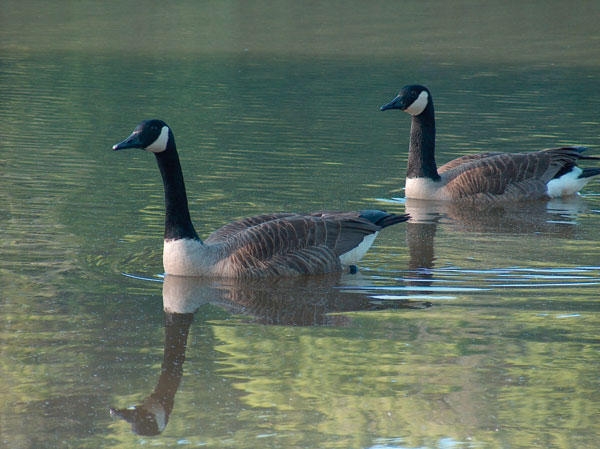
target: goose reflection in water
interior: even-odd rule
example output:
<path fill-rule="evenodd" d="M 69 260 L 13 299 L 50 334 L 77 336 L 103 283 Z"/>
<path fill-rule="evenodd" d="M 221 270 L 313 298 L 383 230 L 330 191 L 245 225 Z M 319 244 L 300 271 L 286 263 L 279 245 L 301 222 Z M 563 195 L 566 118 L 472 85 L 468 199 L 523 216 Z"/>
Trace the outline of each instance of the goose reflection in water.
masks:
<path fill-rule="evenodd" d="M 336 312 L 376 310 L 396 308 L 427 308 L 432 304 L 424 301 L 393 300 L 389 301 L 375 301 L 364 291 L 350 291 L 352 284 L 359 282 L 357 275 L 330 274 L 297 278 L 285 278 L 254 280 L 219 280 L 166 275 L 164 280 L 163 295 L 165 335 L 163 360 L 159 378 L 154 391 L 137 406 L 125 408 L 110 408 L 110 414 L 131 424 L 132 432 L 141 435 L 158 435 L 165 429 L 174 406 L 174 398 L 182 378 L 186 347 L 190 327 L 198 310 L 204 305 L 210 304 L 225 309 L 230 313 L 243 315 L 255 322 L 271 325 L 294 325 L 299 326 L 322 325 L 343 326 L 352 318 L 342 315 L 329 315 Z"/>
<path fill-rule="evenodd" d="M 577 217 L 587 211 L 588 207 L 585 199 L 579 196 L 555 199 L 547 201 L 534 201 L 515 203 L 480 205 L 463 205 L 444 202 L 410 199 L 395 199 L 390 201 L 404 203 L 406 211 L 411 214 L 410 224 L 430 224 L 447 223 L 458 226 L 460 232 L 483 232 L 501 234 L 521 234 L 542 233 L 549 236 L 566 237 L 571 237 L 575 227 Z"/>
<path fill-rule="evenodd" d="M 587 212 L 590 207 L 582 195 L 545 201 L 534 201 L 515 203 L 491 204 L 476 205 L 404 198 L 381 201 L 404 204 L 405 210 L 412 217 L 406 225 L 406 240 L 409 257 L 408 272 L 402 279 L 405 285 L 402 293 L 416 295 L 431 291 L 427 289 L 436 281 L 435 254 L 435 237 L 439 226 L 450 229 L 454 233 L 468 238 L 471 234 L 489 234 L 492 241 L 495 235 L 506 235 L 510 236 L 540 234 L 550 238 L 570 239 L 575 238 L 580 229 L 577 225 L 579 217 Z M 409 287 L 417 287 L 413 292 Z"/>

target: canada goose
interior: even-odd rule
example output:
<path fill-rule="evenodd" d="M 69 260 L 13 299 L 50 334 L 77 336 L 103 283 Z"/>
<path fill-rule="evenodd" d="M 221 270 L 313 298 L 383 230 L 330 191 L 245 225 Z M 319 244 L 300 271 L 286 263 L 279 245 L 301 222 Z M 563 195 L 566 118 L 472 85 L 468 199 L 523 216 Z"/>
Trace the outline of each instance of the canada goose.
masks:
<path fill-rule="evenodd" d="M 166 211 L 164 239 L 163 266 L 167 274 L 185 276 L 244 277 L 287 276 L 341 271 L 345 265 L 351 269 L 366 252 L 381 229 L 408 220 L 408 215 L 396 215 L 377 210 L 366 210 L 358 212 L 338 212 L 324 211 L 307 214 L 281 213 L 259 215 L 228 224 L 213 233 L 203 242 L 196 233 L 190 217 L 184 181 L 173 133 L 164 121 L 158 120 L 147 120 L 140 123 L 129 137 L 111 148 L 115 150 L 138 148 L 154 153 L 163 179 Z"/>
<path fill-rule="evenodd" d="M 482 202 L 545 199 L 575 194 L 594 176 L 600 175 L 600 168 L 578 168 L 577 161 L 584 159 L 600 159 L 596 157 L 583 156 L 584 147 L 562 147 L 527 153 L 512 153 L 490 152 L 463 156 L 449 162 L 437 169 L 434 156 L 435 146 L 435 127 L 434 108 L 430 92 L 426 87 L 418 85 L 408 85 L 388 104 L 381 106 L 380 110 L 399 109 L 408 112 L 412 117 L 409 151 L 405 189 L 406 198 L 433 200 Z"/>

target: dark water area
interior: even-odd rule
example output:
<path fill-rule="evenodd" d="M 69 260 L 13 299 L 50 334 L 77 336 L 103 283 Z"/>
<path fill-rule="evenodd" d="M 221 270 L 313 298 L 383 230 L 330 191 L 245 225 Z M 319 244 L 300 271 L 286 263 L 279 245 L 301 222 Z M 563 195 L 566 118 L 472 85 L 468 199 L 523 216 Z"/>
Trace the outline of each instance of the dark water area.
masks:
<path fill-rule="evenodd" d="M 466 154 L 487 151 L 530 151 L 562 145 L 581 145 L 600 155 L 600 36 L 597 3 L 511 2 L 485 6 L 476 2 L 279 2 L 181 2 L 168 6 L 129 1 L 109 6 L 93 2 L 8 2 L 0 6 L 0 371 L 0 446 L 13 449 L 131 447 L 407 448 L 579 448 L 596 446 L 600 416 L 600 338 L 600 183 L 593 181 L 577 197 L 484 208 L 405 200 L 403 193 L 410 117 L 397 111 L 378 111 L 403 85 L 417 82 L 429 86 L 436 106 L 438 163 Z M 112 153 L 111 148 L 145 118 L 163 118 L 174 131 L 180 153 L 194 225 L 203 237 L 229 221 L 266 212 L 378 208 L 413 216 L 410 222 L 383 230 L 355 274 L 251 282 L 163 277 L 162 261 L 163 189 L 153 156 L 140 151 Z"/>

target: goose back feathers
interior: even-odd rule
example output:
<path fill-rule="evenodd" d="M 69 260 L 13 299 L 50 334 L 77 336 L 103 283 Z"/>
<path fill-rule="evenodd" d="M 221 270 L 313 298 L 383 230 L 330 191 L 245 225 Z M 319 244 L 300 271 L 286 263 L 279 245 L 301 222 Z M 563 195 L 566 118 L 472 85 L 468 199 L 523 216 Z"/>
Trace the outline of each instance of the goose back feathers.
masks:
<path fill-rule="evenodd" d="M 527 153 L 509 153 L 491 152 L 464 156 L 453 160 L 437 168 L 434 157 L 435 147 L 435 123 L 433 103 L 428 89 L 418 85 L 411 85 L 403 88 L 398 96 L 389 103 L 381 107 L 381 110 L 394 109 L 401 109 L 412 115 L 409 152 L 405 192 L 407 198 L 475 202 L 497 202 L 542 199 L 572 195 L 579 191 L 592 177 L 600 175 L 600 168 L 581 169 L 577 163 L 582 160 L 599 158 L 583 155 L 584 147 L 562 147 Z"/>
<path fill-rule="evenodd" d="M 165 123 L 159 120 L 149 120 L 141 123 L 127 139 L 113 146 L 114 150 L 129 148 L 147 149 L 155 154 L 163 178 L 166 210 L 163 261 L 165 272 L 172 275 L 192 276 L 239 277 L 291 276 L 342 271 L 345 266 L 354 265 L 365 254 L 381 229 L 408 220 L 408 215 L 398 215 L 376 210 L 367 210 L 359 212 L 346 212 L 324 211 L 306 214 L 288 213 L 265 214 L 248 218 L 228 224 L 213 233 L 203 242 L 198 236 L 190 219 L 182 172 L 172 132 Z"/>
<path fill-rule="evenodd" d="M 477 201 L 514 201 L 566 196 L 575 193 L 588 181 L 584 178 L 573 186 L 566 182 L 563 188 L 558 187 L 558 191 L 552 192 L 549 185 L 553 180 L 557 180 L 574 169 L 583 172 L 577 165 L 577 161 L 582 158 L 579 148 L 563 147 L 528 153 L 489 153 L 470 158 L 466 156 L 464 161 L 454 160 L 442 166 L 439 170 L 442 180 L 446 181 L 445 188 L 452 199 L 467 199 Z"/>

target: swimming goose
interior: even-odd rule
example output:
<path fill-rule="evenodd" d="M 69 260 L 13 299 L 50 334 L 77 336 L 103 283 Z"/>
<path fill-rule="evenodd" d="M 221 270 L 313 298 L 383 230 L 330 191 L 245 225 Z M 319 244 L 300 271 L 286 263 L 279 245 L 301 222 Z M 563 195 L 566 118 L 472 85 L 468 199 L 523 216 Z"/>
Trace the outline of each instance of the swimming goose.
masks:
<path fill-rule="evenodd" d="M 435 127 L 434 110 L 431 94 L 426 87 L 418 85 L 404 86 L 397 96 L 388 104 L 381 106 L 380 110 L 397 109 L 404 110 L 412 116 L 409 151 L 405 189 L 406 198 L 430 200 L 482 202 L 513 201 L 554 198 L 575 194 L 593 177 L 600 175 L 600 168 L 591 168 L 581 169 L 576 165 L 579 160 L 600 158 L 583 156 L 584 147 L 562 147 L 527 153 L 512 153 L 490 152 L 463 156 L 449 162 L 437 169 L 434 157 L 435 145 Z"/>
<path fill-rule="evenodd" d="M 163 258 L 164 269 L 167 274 L 186 276 L 242 277 L 288 276 L 342 271 L 347 266 L 350 270 L 367 251 L 381 229 L 408 220 L 408 215 L 396 215 L 377 210 L 366 210 L 358 212 L 337 212 L 325 211 L 306 214 L 282 213 L 259 215 L 228 224 L 214 232 L 203 242 L 196 233 L 190 217 L 184 181 L 173 133 L 166 123 L 160 120 L 147 120 L 140 123 L 129 137 L 113 146 L 113 150 L 139 148 L 154 153 L 163 179 L 166 211 Z"/>

